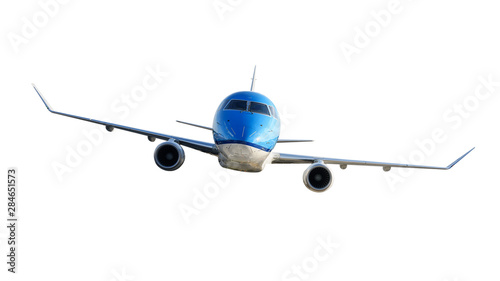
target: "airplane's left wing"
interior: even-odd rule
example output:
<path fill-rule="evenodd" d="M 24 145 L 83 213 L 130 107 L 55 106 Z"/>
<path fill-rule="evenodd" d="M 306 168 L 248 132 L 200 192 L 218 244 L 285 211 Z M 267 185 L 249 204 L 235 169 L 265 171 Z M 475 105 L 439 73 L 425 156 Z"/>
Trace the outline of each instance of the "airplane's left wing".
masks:
<path fill-rule="evenodd" d="M 466 153 L 454 161 L 449 165 L 445 167 L 404 164 L 383 162 L 379 162 L 356 160 L 341 159 L 320 157 L 297 155 L 290 154 L 276 153 L 271 157 L 273 157 L 271 163 L 276 164 L 284 164 L 305 163 L 309 163 L 322 162 L 325 164 L 339 164 L 342 169 L 344 169 L 349 165 L 379 166 L 383 168 L 384 171 L 389 171 L 392 167 L 405 168 L 437 169 L 442 170 L 447 170 L 451 168 L 473 150 L 473 148 Z"/>
<path fill-rule="evenodd" d="M 149 141 L 154 141 L 156 138 L 168 141 L 172 139 L 177 142 L 181 145 L 188 147 L 207 153 L 214 155 L 218 155 L 218 151 L 215 144 L 184 138 L 154 132 L 135 128 L 112 123 L 102 121 L 98 120 L 74 115 L 60 112 L 53 110 L 48 103 L 43 97 L 34 84 L 32 84 L 35 90 L 47 108 L 51 113 L 57 114 L 81 120 L 99 124 L 104 125 L 109 132 L 110 132 L 115 128 L 147 136 Z"/>

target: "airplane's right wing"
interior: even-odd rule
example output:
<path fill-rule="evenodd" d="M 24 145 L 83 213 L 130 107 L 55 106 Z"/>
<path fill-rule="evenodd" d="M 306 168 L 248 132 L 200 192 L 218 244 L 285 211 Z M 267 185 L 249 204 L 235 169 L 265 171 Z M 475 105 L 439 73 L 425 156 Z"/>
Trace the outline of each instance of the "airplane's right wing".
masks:
<path fill-rule="evenodd" d="M 53 110 L 48 103 L 43 97 L 34 84 L 32 84 L 35 90 L 47 108 L 51 113 L 57 114 L 81 120 L 99 124 L 104 125 L 109 132 L 110 132 L 115 128 L 147 136 L 149 141 L 154 141 L 156 138 L 168 141 L 172 139 L 177 142 L 181 145 L 188 147 L 207 153 L 214 155 L 218 155 L 218 150 L 215 144 L 173 136 L 154 132 L 121 125 L 88 118 L 60 112 Z"/>

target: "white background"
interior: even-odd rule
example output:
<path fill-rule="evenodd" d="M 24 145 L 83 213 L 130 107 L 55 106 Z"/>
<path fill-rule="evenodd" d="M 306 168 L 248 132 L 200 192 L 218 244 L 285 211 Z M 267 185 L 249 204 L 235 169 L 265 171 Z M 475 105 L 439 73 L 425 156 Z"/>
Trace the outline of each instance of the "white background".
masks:
<path fill-rule="evenodd" d="M 500 86 L 488 98 L 474 101 L 474 90 L 482 85 L 478 77 L 500 81 L 500 47 L 498 7 L 491 1 L 400 1 L 399 10 L 348 62 L 340 47 L 343 42 L 355 46 L 356 27 L 362 30 L 374 20 L 372 13 L 387 9 L 389 1 L 231 1 L 234 7 L 220 16 L 210 0 L 196 1 L 68 1 L 18 47 L 10 41 L 13 35 L 21 36 L 26 23 L 44 11 L 36 0 L 1 4 L 0 80 L 2 133 L 1 164 L 4 173 L 9 166 L 19 167 L 19 225 L 18 275 L 7 273 L 5 264 L 0 267 L 3 280 L 305 280 L 286 271 L 311 261 L 318 239 L 332 240 L 340 246 L 308 274 L 308 280 L 499 280 L 500 247 L 498 158 Z M 447 138 L 424 157 L 423 165 L 447 165 L 473 146 L 477 148 L 450 171 L 418 170 L 408 177 L 396 168 L 385 174 L 381 168 L 352 166 L 344 170 L 332 165 L 335 182 L 329 190 L 319 195 L 308 190 L 301 181 L 306 165 L 269 165 L 263 172 L 227 174 L 214 157 L 186 148 L 186 162 L 174 173 L 160 170 L 153 161 L 153 150 L 160 142 L 150 143 L 145 137 L 121 131 L 110 133 L 59 180 L 53 165 L 66 165 L 67 149 L 76 147 L 86 141 L 83 131 L 98 129 L 96 125 L 48 113 L 29 83 L 34 82 L 56 110 L 204 141 L 212 141 L 210 132 L 176 123 L 176 119 L 211 126 L 213 115 L 220 101 L 232 92 L 249 89 L 254 64 L 258 66 L 256 90 L 271 98 L 288 121 L 281 133 L 282 138 L 313 138 L 313 144 L 279 144 L 274 150 L 289 153 L 380 161 L 402 162 L 422 152 L 415 142 L 430 138 L 434 129 L 441 129 Z M 158 67 L 169 75 L 124 117 L 112 105 L 131 92 L 148 74 L 146 69 Z M 179 207 L 189 206 L 208 185 L 221 187 L 221 191 L 186 221 Z M 466 100 L 470 103 L 466 118 L 449 111 Z M 2 262 L 6 254 L 7 228 L 0 228 Z M 391 185 L 387 176 L 399 176 L 401 181 Z M 453 121 L 443 119 L 444 113 L 454 117 Z M 211 174 L 225 180 L 220 184 Z"/>

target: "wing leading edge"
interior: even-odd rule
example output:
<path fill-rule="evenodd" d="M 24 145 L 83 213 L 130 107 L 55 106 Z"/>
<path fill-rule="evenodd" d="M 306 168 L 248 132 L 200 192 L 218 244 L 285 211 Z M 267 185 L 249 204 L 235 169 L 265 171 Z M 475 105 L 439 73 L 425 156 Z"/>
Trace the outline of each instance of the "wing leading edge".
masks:
<path fill-rule="evenodd" d="M 89 118 L 74 115 L 60 112 L 53 110 L 48 103 L 43 97 L 34 84 L 32 85 L 44 104 L 51 113 L 57 114 L 81 120 L 103 125 L 105 126 L 107 130 L 111 132 L 115 128 L 147 136 L 149 141 L 154 141 L 156 138 L 168 141 L 172 139 L 179 143 L 181 145 L 188 147 L 207 153 L 214 155 L 218 155 L 218 151 L 215 144 L 184 138 L 154 132 L 135 128 L 117 124 L 111 123 Z"/>
<path fill-rule="evenodd" d="M 271 164 L 284 164 L 305 163 L 309 163 L 322 162 L 325 164 L 339 164 L 342 169 L 344 169 L 349 165 L 377 166 L 383 167 L 383 171 L 389 171 L 392 167 L 405 168 L 437 169 L 442 170 L 447 170 L 451 168 L 456 164 L 474 149 L 473 147 L 466 153 L 454 161 L 449 165 L 445 167 L 429 166 L 408 164 L 404 164 L 383 162 L 379 162 L 356 160 L 340 159 L 298 155 L 278 153 L 274 154 L 272 160 Z"/>

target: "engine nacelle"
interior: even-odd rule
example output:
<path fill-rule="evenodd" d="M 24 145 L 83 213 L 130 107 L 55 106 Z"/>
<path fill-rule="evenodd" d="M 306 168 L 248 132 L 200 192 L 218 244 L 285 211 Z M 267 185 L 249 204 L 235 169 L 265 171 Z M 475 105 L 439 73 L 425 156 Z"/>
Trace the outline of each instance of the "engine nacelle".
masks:
<path fill-rule="evenodd" d="M 332 174 L 325 164 L 319 163 L 314 163 L 305 170 L 303 176 L 303 180 L 306 187 L 312 191 L 317 192 L 323 192 L 327 190 L 330 186 L 333 180 Z"/>
<path fill-rule="evenodd" d="M 184 151 L 180 145 L 173 141 L 170 141 L 159 144 L 155 150 L 154 155 L 154 160 L 158 167 L 164 170 L 169 171 L 173 171 L 181 167 L 185 159 L 185 155 Z"/>

